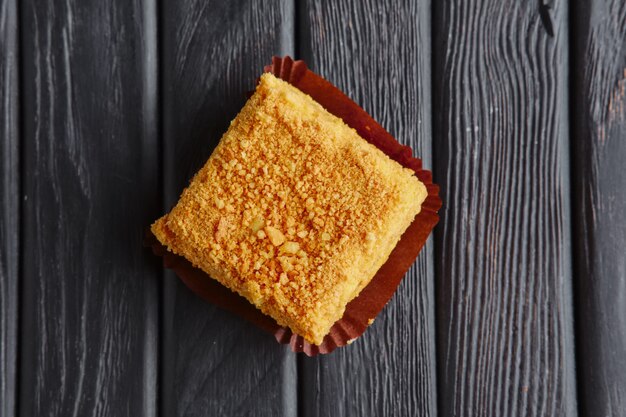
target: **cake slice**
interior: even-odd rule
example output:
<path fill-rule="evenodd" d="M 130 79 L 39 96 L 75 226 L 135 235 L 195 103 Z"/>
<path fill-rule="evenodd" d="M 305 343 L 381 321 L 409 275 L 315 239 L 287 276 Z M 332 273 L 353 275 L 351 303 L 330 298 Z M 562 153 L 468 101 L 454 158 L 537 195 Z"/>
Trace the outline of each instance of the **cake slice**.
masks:
<path fill-rule="evenodd" d="M 312 343 L 319 345 L 334 323 L 341 318 L 347 305 L 370 281 L 386 260 L 403 233 L 414 219 L 427 195 L 426 187 L 416 178 L 413 171 L 399 165 L 304 93 L 267 72 L 261 78 L 255 92 L 234 120 L 207 162 L 194 177 L 172 211 L 152 224 L 152 231 L 159 241 L 170 250 L 188 260 L 227 287 L 243 296 L 263 312 Z"/>

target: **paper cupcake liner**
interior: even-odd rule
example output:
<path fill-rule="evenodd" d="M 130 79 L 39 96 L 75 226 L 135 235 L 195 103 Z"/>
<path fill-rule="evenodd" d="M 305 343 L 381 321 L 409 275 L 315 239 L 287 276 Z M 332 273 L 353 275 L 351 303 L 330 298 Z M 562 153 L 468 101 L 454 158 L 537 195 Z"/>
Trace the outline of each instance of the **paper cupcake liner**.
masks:
<path fill-rule="evenodd" d="M 420 212 L 405 232 L 385 263 L 366 287 L 347 306 L 343 317 L 335 323 L 320 345 L 311 344 L 288 328 L 280 326 L 270 317 L 265 315 L 248 301 L 211 278 L 201 270 L 192 266 L 187 260 L 170 252 L 149 232 L 146 241 L 156 255 L 161 256 L 165 267 L 173 270 L 190 289 L 209 302 L 240 316 L 274 335 L 279 344 L 289 344 L 293 352 L 303 352 L 309 356 L 330 353 L 338 347 L 348 344 L 363 334 L 393 295 L 402 279 L 416 258 L 438 220 L 437 212 L 443 204 L 438 196 L 439 187 L 432 183 L 432 174 L 422 168 L 421 160 L 413 157 L 411 148 L 401 144 L 395 139 L 366 112 L 331 83 L 309 70 L 303 61 L 295 61 L 288 57 L 274 57 L 271 65 L 265 67 L 265 72 L 270 72 L 308 94 L 326 109 L 358 132 L 360 136 L 380 149 L 392 159 L 404 166 L 415 171 L 416 175 L 426 186 L 428 194 Z"/>

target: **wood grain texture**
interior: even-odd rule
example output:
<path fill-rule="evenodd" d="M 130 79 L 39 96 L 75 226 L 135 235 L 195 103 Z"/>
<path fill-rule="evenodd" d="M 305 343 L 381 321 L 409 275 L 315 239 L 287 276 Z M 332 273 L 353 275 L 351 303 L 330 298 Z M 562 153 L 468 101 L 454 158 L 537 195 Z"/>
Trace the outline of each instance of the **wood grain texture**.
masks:
<path fill-rule="evenodd" d="M 574 198 L 573 203 L 575 244 L 574 248 L 577 284 L 576 304 L 578 375 L 582 415 L 592 417 L 624 415 L 626 408 L 626 260 L 624 256 L 626 245 L 626 171 L 625 167 L 626 143 L 626 2 L 618 0 L 595 0 L 588 2 L 573 2 L 574 19 L 572 68 L 573 81 L 572 98 L 574 102 L 572 124 Z"/>
<path fill-rule="evenodd" d="M 430 1 L 373 1 L 327 2 L 307 1 L 302 6 L 299 17 L 301 58 L 306 60 L 312 69 L 335 84 L 358 103 L 395 136 L 399 141 L 412 147 L 416 155 L 424 159 L 425 167 L 430 167 L 431 126 L 430 99 Z M 351 345 L 337 350 L 330 355 L 301 359 L 300 392 L 302 416 L 354 416 L 359 415 L 436 416 L 435 372 L 434 285 L 432 248 L 429 243 L 422 251 L 417 261 L 404 279 L 394 297 L 363 336 Z"/>
<path fill-rule="evenodd" d="M 444 208 L 436 236 L 438 352 L 438 396 L 441 416 L 576 416 L 571 279 L 567 95 L 567 3 L 559 0 L 543 10 L 543 20 L 537 2 L 455 0 L 435 4 L 433 52 L 435 59 L 433 92 L 435 117 L 434 132 L 435 179 L 441 185 Z"/>
<path fill-rule="evenodd" d="M 246 100 L 246 92 L 253 90 L 257 79 L 274 54 L 293 53 L 293 3 L 249 0 L 227 2 L 212 0 L 187 0 L 163 3 L 163 51 L 162 64 L 163 74 L 164 158 L 165 210 L 170 209 L 192 176 L 203 164 Z M 201 416 L 210 415 L 239 416 L 293 416 L 296 412 L 296 389 L 297 381 L 295 356 L 284 346 L 278 345 L 272 336 L 244 321 L 203 301 L 190 292 L 176 277 L 168 273 L 164 284 L 163 383 L 163 416 Z"/>
<path fill-rule="evenodd" d="M 18 37 L 17 4 L 15 0 L 0 0 L 0 204 L 2 208 L 0 216 L 0 416 L 13 416 L 15 409 L 16 359 L 18 311 L 19 235 L 19 139 L 18 64 Z"/>
<path fill-rule="evenodd" d="M 159 201 L 156 115 L 156 10 L 154 1 L 26 1 L 21 4 L 21 37 L 23 41 L 23 86 L 24 218 L 22 315 L 20 362 L 20 414 L 24 416 L 156 416 L 158 324 L 158 268 L 150 253 L 142 247 L 144 229 L 158 212 Z"/>

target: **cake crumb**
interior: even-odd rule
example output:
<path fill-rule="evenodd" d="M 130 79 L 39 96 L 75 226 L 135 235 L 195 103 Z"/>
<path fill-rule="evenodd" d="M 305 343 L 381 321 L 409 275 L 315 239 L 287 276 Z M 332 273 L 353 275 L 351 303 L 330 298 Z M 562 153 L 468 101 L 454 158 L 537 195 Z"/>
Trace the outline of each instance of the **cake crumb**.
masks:
<path fill-rule="evenodd" d="M 300 247 L 300 246 L 297 242 L 287 241 L 281 246 L 280 251 L 286 253 L 295 254 L 299 251 Z"/>
<path fill-rule="evenodd" d="M 285 243 L 285 237 L 279 230 L 275 228 L 270 226 L 266 226 L 265 228 L 265 232 L 274 246 L 280 246 L 284 241 Z"/>

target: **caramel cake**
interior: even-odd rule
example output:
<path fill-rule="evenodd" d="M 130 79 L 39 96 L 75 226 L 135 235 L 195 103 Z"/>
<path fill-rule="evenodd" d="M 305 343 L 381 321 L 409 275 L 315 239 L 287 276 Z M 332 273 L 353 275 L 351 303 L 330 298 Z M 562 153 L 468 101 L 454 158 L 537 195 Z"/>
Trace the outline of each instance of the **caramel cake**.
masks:
<path fill-rule="evenodd" d="M 255 92 L 234 120 L 207 162 L 194 177 L 172 211 L 152 224 L 152 231 L 158 240 L 171 251 L 183 257 L 225 286 L 243 296 L 263 312 L 312 343 L 319 345 L 334 323 L 341 318 L 348 303 L 358 295 L 385 262 L 401 236 L 419 212 L 427 194 L 426 188 L 411 169 L 405 168 L 359 136 L 357 132 L 301 91 L 270 73 L 262 75 Z"/>

